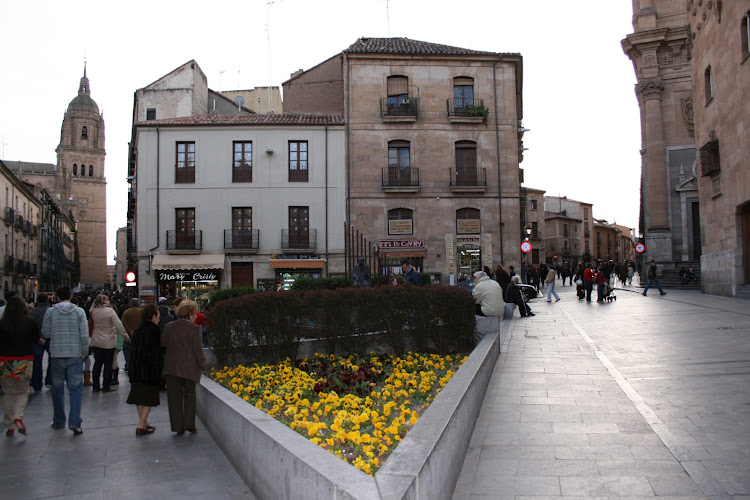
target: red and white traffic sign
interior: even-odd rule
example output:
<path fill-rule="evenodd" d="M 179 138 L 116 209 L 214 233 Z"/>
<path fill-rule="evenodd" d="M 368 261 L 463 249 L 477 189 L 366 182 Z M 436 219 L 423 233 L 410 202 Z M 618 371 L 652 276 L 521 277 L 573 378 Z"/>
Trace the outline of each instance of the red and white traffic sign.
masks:
<path fill-rule="evenodd" d="M 531 251 L 532 250 L 532 246 L 530 242 L 523 242 L 520 247 L 522 252 L 527 253 Z"/>
<path fill-rule="evenodd" d="M 127 272 L 125 277 L 127 282 L 135 282 L 136 276 L 136 274 L 132 271 L 128 271 L 130 272 Z"/>
<path fill-rule="evenodd" d="M 641 253 L 643 253 L 645 250 L 645 245 L 640 243 L 638 244 L 637 244 L 635 248 L 636 252 Z"/>

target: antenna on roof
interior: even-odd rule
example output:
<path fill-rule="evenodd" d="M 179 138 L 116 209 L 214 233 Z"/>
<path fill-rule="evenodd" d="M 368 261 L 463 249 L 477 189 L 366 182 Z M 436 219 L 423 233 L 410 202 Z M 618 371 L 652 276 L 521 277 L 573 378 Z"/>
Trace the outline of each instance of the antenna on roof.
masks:
<path fill-rule="evenodd" d="M 235 99 L 235 103 L 236 103 L 238 107 L 238 111 L 242 109 L 241 108 L 245 101 L 243 96 L 239 96 Z"/>
<path fill-rule="evenodd" d="M 387 28 L 389 38 L 391 37 L 390 26 L 389 6 L 389 4 L 390 0 L 383 0 L 381 1 L 385 1 L 386 7 Z"/>

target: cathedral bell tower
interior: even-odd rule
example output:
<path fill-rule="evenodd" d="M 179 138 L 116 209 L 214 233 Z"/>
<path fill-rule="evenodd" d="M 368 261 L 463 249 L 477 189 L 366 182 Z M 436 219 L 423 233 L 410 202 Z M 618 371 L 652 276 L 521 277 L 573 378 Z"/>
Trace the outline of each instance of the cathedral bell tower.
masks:
<path fill-rule="evenodd" d="M 72 213 L 77 225 L 77 236 L 80 264 L 81 282 L 96 287 L 102 286 L 106 281 L 107 274 L 106 269 L 106 181 L 104 173 L 105 143 L 104 120 L 95 101 L 91 98 L 89 81 L 86 74 L 86 64 L 79 84 L 78 95 L 70 102 L 63 118 L 60 143 L 57 147 L 57 190 L 60 194 L 60 204 L 64 211 Z"/>

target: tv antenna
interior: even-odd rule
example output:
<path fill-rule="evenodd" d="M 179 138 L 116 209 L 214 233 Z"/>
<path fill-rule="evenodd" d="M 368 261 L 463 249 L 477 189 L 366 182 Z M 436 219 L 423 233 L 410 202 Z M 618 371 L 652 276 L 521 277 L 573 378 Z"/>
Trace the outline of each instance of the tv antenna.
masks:
<path fill-rule="evenodd" d="M 245 101 L 243 96 L 238 96 L 235 100 L 236 105 L 238 106 L 238 110 L 240 110 L 243 105 Z"/>
<path fill-rule="evenodd" d="M 386 5 L 386 9 L 387 29 L 389 39 L 391 37 L 390 26 L 390 25 L 389 4 L 390 0 L 381 0 L 379 1 L 384 1 Z"/>

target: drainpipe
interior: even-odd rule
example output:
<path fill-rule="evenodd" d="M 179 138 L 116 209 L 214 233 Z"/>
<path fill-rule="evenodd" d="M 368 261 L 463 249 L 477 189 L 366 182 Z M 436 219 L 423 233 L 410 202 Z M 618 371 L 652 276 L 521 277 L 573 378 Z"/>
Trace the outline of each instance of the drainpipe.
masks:
<path fill-rule="evenodd" d="M 326 278 L 329 274 L 329 267 L 328 263 L 329 255 L 329 219 L 328 182 L 328 126 L 326 123 L 325 128 L 325 232 L 326 230 L 325 239 L 325 260 Z"/>
<path fill-rule="evenodd" d="M 345 93 L 346 97 L 345 102 L 345 124 L 346 146 L 346 218 L 348 227 L 351 227 L 350 203 L 351 169 L 350 136 L 350 107 L 349 103 L 350 99 L 349 93 L 350 75 L 350 67 L 348 59 L 342 52 L 342 57 L 345 57 L 346 61 L 346 72 Z"/>
<path fill-rule="evenodd" d="M 500 263 L 504 265 L 503 234 L 502 199 L 501 165 L 500 156 L 500 138 L 499 129 L 498 106 L 497 88 L 496 65 L 501 61 L 499 60 L 493 64 L 493 81 L 494 103 L 495 111 L 494 116 L 496 140 L 496 157 L 498 181 L 499 220 L 500 250 Z"/>
<path fill-rule="evenodd" d="M 153 258 L 152 252 L 160 247 L 160 242 L 160 132 L 159 127 L 156 127 L 157 140 L 156 153 L 156 229 L 156 245 L 148 251 L 149 263 L 147 274 L 151 274 L 151 265 Z M 136 171 L 138 166 L 138 162 L 136 157 Z M 136 173 L 136 183 L 137 181 L 137 171 Z"/>

